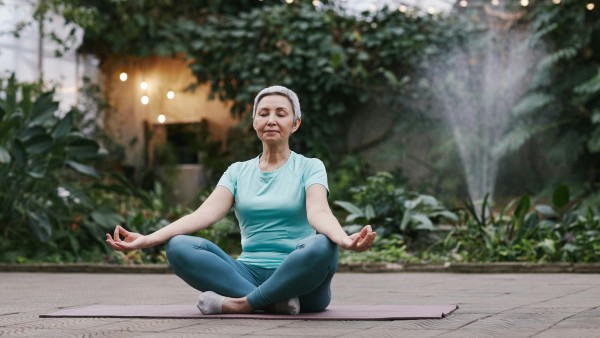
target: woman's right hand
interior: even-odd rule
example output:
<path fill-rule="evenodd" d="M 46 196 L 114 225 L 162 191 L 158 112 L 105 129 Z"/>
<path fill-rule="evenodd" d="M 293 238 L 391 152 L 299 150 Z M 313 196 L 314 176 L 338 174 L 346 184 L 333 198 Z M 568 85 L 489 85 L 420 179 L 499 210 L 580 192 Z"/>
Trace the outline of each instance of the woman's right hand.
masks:
<path fill-rule="evenodd" d="M 125 229 L 119 225 L 117 225 L 114 231 L 114 239 L 108 232 L 106 235 L 106 242 L 113 248 L 120 251 L 130 251 L 145 248 L 151 246 L 148 240 L 147 236 L 142 235 L 138 233 L 130 232 Z M 123 239 L 120 237 L 123 236 Z"/>

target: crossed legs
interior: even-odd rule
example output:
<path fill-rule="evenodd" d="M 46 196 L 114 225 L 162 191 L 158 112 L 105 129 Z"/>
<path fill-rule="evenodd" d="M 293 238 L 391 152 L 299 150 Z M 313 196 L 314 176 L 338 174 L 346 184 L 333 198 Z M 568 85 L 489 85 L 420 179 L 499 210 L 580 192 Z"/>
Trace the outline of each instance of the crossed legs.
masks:
<path fill-rule="evenodd" d="M 265 269 L 244 264 L 233 259 L 212 242 L 198 237 L 180 236 L 172 237 L 167 246 L 167 257 L 174 272 L 191 286 L 214 298 L 206 300 L 217 302 L 212 307 L 221 307 L 218 312 L 229 313 L 248 313 L 254 310 L 267 309 L 275 304 L 298 297 L 302 313 L 323 311 L 331 301 L 330 283 L 337 268 L 338 247 L 323 235 L 317 235 L 309 237 L 300 242 L 296 248 L 277 269 Z M 222 298 L 216 299 L 208 291 L 212 291 Z"/>

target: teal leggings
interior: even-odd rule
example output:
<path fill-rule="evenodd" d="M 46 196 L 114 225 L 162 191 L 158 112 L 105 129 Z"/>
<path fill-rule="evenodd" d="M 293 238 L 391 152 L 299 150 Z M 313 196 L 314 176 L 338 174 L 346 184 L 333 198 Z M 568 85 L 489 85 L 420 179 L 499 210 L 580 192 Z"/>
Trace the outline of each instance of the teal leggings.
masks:
<path fill-rule="evenodd" d="M 256 310 L 264 308 L 277 302 L 299 296 L 301 312 L 319 312 L 325 310 L 331 300 L 331 281 L 337 269 L 338 255 L 338 247 L 321 233 L 300 241 L 295 250 L 289 254 L 277 269 L 267 269 L 242 263 L 232 258 L 211 241 L 198 237 L 180 235 L 172 238 L 167 245 L 167 257 L 172 270 L 189 285 L 200 291 L 212 291 L 227 297 L 237 298 L 246 297 L 252 308 Z"/>

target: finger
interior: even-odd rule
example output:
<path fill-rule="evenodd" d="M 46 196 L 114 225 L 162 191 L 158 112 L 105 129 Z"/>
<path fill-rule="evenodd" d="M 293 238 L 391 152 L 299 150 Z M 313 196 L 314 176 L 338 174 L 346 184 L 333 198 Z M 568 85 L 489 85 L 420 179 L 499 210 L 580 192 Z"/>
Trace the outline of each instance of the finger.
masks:
<path fill-rule="evenodd" d="M 118 225 L 119 231 L 122 236 L 123 234 L 123 237 L 126 237 L 130 235 L 129 231 L 122 227 L 123 226 Z"/>
<path fill-rule="evenodd" d="M 361 249 L 368 250 L 372 245 L 374 241 L 375 237 L 374 233 L 372 232 L 371 232 L 359 243 L 359 247 L 360 245 Z"/>
<path fill-rule="evenodd" d="M 364 227 L 363 227 L 360 232 L 360 236 L 363 237 L 365 237 L 368 233 L 368 225 Z"/>
<path fill-rule="evenodd" d="M 372 233 L 370 233 L 367 239 L 366 244 L 367 248 L 370 248 L 373 244 L 376 237 L 376 235 L 373 231 Z"/>
<path fill-rule="evenodd" d="M 115 242 L 120 242 L 119 229 L 120 226 L 118 224 L 115 228 L 113 237 Z"/>
<path fill-rule="evenodd" d="M 112 238 L 109 237 L 111 236 L 107 236 L 106 242 L 109 246 L 113 248 L 113 249 L 120 250 L 120 249 L 117 245 Z"/>
<path fill-rule="evenodd" d="M 351 242 L 350 248 L 357 248 L 358 246 L 359 241 L 361 240 L 361 236 L 357 236 L 353 238 L 352 239 L 352 244 Z"/>

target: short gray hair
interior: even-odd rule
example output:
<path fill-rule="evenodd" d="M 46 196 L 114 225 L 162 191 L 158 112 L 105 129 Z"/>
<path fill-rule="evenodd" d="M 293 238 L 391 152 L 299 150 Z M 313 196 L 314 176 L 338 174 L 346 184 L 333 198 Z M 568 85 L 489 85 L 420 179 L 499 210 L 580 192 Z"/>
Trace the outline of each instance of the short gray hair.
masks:
<path fill-rule="evenodd" d="M 256 112 L 258 102 L 264 97 L 270 95 L 281 95 L 287 97 L 290 101 L 292 105 L 294 116 L 294 123 L 301 117 L 301 112 L 300 105 L 298 97 L 295 92 L 283 86 L 277 85 L 265 88 L 259 92 L 255 98 L 254 103 L 252 118 L 254 119 Z"/>

